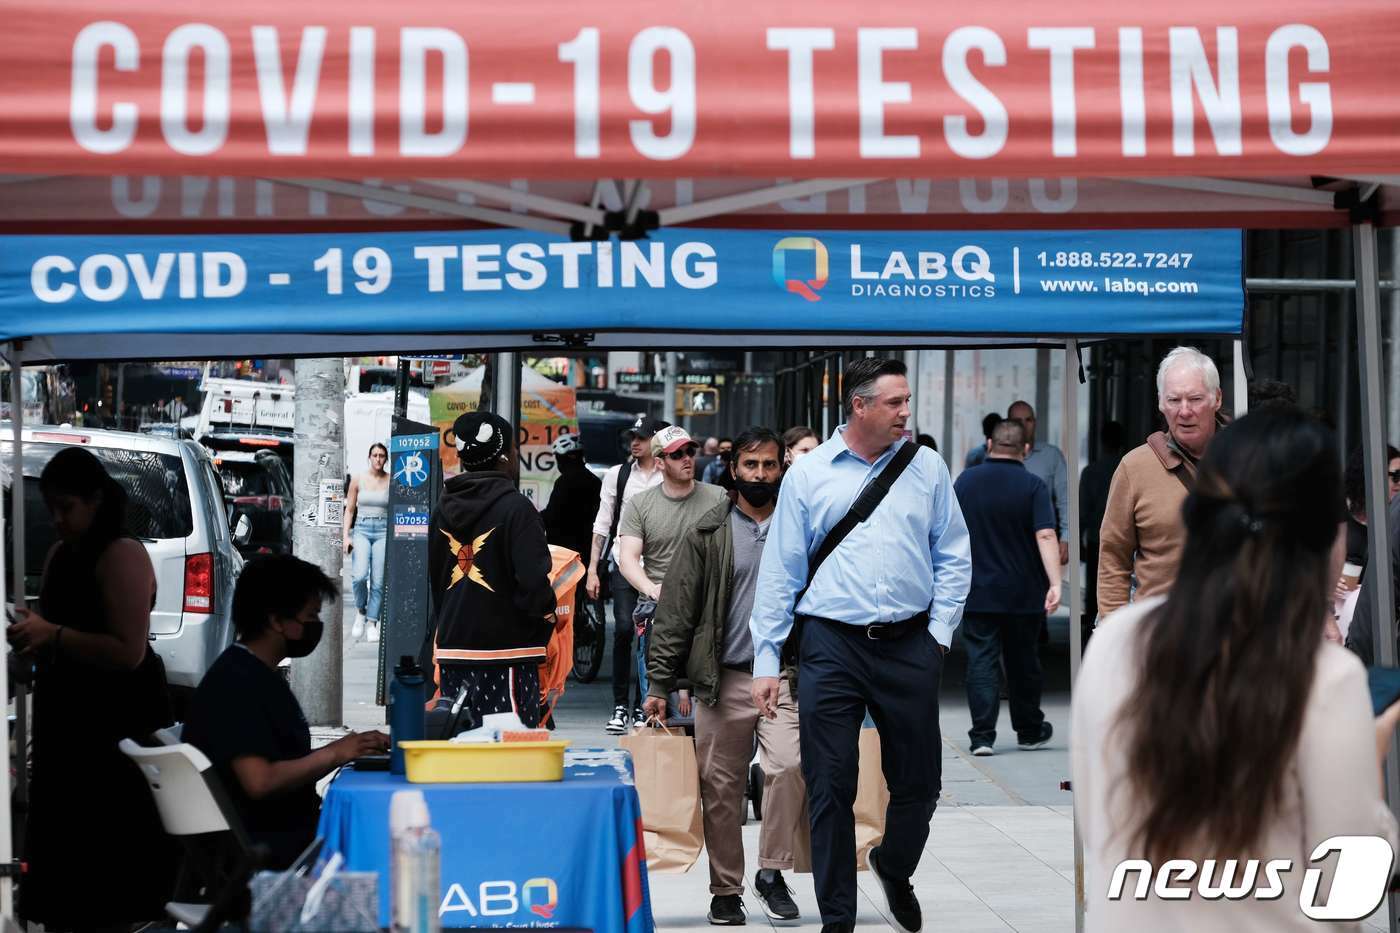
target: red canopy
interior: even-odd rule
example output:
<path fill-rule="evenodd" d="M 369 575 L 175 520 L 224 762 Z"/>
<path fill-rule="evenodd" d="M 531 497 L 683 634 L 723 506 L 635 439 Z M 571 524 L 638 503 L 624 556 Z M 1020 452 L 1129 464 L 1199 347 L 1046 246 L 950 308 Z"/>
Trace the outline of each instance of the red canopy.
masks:
<path fill-rule="evenodd" d="M 1292 0 L 1107 5 L 1081 0 L 958 4 L 833 2 L 650 4 L 381 2 L 189 4 L 58 0 L 37 4 L 6 0 L 0 7 L 6 27 L 0 66 L 0 173 L 550 178 L 747 176 L 959 178 L 963 177 L 1376 176 L 1400 163 L 1400 59 L 1388 38 L 1400 34 L 1400 5 L 1384 0 L 1320 3 Z"/>

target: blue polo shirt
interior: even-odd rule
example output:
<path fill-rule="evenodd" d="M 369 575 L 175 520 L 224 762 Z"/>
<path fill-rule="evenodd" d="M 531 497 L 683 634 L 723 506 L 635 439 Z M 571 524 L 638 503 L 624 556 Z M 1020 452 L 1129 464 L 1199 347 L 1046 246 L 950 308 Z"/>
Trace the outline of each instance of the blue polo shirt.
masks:
<path fill-rule="evenodd" d="M 965 608 L 969 612 L 1008 614 L 1042 614 L 1048 584 L 1035 538 L 1036 531 L 1056 529 L 1050 493 L 1044 481 L 1028 471 L 1020 461 L 988 458 L 982 464 L 963 471 L 953 485 L 967 526 L 971 545 L 972 581 Z"/>

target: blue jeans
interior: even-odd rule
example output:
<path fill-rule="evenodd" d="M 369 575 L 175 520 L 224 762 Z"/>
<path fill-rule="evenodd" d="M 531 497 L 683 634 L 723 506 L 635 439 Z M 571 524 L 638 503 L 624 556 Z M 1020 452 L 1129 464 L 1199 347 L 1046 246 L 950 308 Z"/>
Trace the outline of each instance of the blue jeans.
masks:
<path fill-rule="evenodd" d="M 352 530 L 352 571 L 353 591 L 357 610 L 364 613 L 370 621 L 379 621 L 381 615 L 387 536 L 387 519 L 380 517 L 360 518 L 356 520 Z"/>

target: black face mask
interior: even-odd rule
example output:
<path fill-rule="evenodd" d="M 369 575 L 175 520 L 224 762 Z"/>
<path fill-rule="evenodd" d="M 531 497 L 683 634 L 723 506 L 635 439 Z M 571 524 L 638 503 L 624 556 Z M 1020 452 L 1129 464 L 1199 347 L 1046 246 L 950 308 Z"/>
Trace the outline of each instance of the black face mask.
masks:
<path fill-rule="evenodd" d="M 323 624 L 321 620 L 316 620 L 311 622 L 301 622 L 303 635 L 298 639 L 286 639 L 287 656 L 291 658 L 303 658 L 310 655 L 318 645 L 323 633 Z"/>
<path fill-rule="evenodd" d="M 775 499 L 778 493 L 779 483 L 736 481 L 735 486 L 738 493 L 754 508 L 763 508 Z"/>

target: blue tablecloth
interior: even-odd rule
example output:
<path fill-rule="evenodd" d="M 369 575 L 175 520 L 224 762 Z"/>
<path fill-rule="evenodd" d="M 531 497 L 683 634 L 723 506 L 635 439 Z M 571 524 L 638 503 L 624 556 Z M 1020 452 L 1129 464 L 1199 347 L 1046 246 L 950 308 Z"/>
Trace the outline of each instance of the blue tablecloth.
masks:
<path fill-rule="evenodd" d="M 331 783 L 323 803 L 319 831 L 326 841 L 324 852 L 339 851 L 346 859 L 345 869 L 380 873 L 380 926 L 389 925 L 389 807 L 393 792 L 411 788 L 424 792 L 434 829 L 442 836 L 440 917 L 444 927 L 577 929 L 608 933 L 651 933 L 653 926 L 642 840 L 641 813 L 628 755 L 620 749 L 567 749 L 563 782 L 475 784 L 409 784 L 403 776 L 346 769 Z"/>

